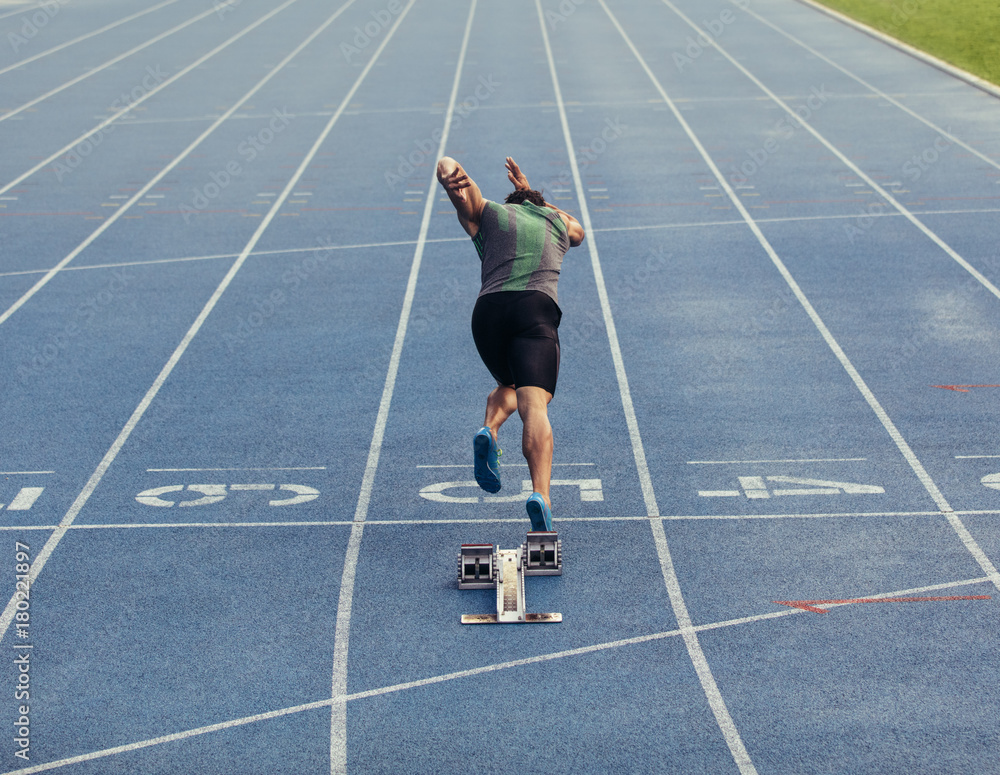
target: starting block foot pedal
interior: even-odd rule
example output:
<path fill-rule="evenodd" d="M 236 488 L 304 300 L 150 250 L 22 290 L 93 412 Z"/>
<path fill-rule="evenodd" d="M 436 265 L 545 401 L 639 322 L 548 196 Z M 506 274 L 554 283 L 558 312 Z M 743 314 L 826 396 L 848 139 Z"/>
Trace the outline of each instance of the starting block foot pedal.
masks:
<path fill-rule="evenodd" d="M 562 575 L 562 545 L 555 531 L 532 531 L 527 533 L 527 540 L 522 546 L 522 553 L 525 565 L 525 575 Z"/>
<path fill-rule="evenodd" d="M 496 588 L 497 614 L 462 615 L 462 624 L 531 623 L 557 623 L 562 621 L 561 613 L 527 613 L 525 609 L 524 579 L 526 575 L 560 575 L 562 571 L 561 543 L 554 531 L 529 531 L 526 543 L 517 549 L 502 550 L 489 544 L 463 544 L 459 555 L 458 584 L 460 589 Z"/>

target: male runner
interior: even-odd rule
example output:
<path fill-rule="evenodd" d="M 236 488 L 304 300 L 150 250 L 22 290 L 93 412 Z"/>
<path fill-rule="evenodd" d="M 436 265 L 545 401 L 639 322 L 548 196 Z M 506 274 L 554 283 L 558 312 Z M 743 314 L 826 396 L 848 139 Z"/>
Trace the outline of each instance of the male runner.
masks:
<path fill-rule="evenodd" d="M 549 495 L 554 440 L 546 409 L 555 392 L 560 356 L 557 328 L 561 317 L 557 296 L 557 285 L 562 259 L 569 248 L 581 244 L 586 234 L 576 219 L 545 201 L 540 192 L 533 190 L 512 157 L 506 159 L 507 176 L 516 188 L 501 204 L 484 199 L 479 188 L 456 160 L 446 156 L 437 163 L 437 176 L 456 210 L 460 224 L 472 239 L 480 258 L 482 284 L 472 317 L 473 337 L 482 360 L 498 383 L 487 398 L 484 427 L 473 437 L 475 478 L 482 488 L 492 493 L 500 490 L 498 430 L 516 409 L 523 423 L 522 451 L 527 461 L 534 492 L 525 504 L 533 530 L 552 530 L 551 502 Z"/>

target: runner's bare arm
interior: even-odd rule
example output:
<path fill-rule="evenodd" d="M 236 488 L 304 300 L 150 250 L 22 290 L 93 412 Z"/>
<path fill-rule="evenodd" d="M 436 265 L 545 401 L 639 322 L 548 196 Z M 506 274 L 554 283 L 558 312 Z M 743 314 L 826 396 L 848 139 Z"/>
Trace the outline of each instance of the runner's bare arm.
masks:
<path fill-rule="evenodd" d="M 508 178 L 515 188 L 515 190 L 530 190 L 530 185 L 526 177 L 521 171 L 516 162 L 510 157 L 506 157 L 506 167 L 508 171 Z"/>
<path fill-rule="evenodd" d="M 555 210 L 561 217 L 566 224 L 571 247 L 575 247 L 579 245 L 584 241 L 585 236 L 585 232 L 578 220 L 559 208 L 547 202 L 546 206 Z"/>
<path fill-rule="evenodd" d="M 451 157 L 444 157 L 438 161 L 437 170 L 437 178 L 446 191 L 457 213 L 460 224 L 470 237 L 475 237 L 478 232 L 481 213 L 485 201 L 478 186 L 467 174 L 459 163 Z"/>
<path fill-rule="evenodd" d="M 547 202 L 547 206 L 557 211 L 566 223 L 571 247 L 577 246 L 583 242 L 585 235 L 584 229 L 575 218 L 559 208 Z M 527 190 L 531 188 L 528 180 L 512 157 L 506 157 L 506 167 L 508 171 L 508 178 L 517 190 Z"/>

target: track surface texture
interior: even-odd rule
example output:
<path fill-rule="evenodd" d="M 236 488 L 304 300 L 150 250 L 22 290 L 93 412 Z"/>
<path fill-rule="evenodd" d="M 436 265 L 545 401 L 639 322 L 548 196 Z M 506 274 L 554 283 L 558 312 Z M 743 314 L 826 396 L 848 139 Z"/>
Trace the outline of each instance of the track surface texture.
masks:
<path fill-rule="evenodd" d="M 1000 551 L 1000 266 L 995 227 L 1000 206 L 1000 100 L 797 0 L 54 0 L 0 5 L 0 432 L 0 566 L 3 570 L 0 767 L 3 772 L 132 773 L 698 773 L 1000 774 L 1000 696 L 997 623 Z M 560 624 L 463 627 L 460 616 L 495 611 L 493 590 L 459 590 L 454 569 L 462 543 L 518 547 L 528 530 L 518 418 L 501 430 L 503 489 L 493 497 L 474 486 L 471 447 L 491 385 L 468 331 L 480 266 L 433 171 L 442 154 L 458 158 L 491 200 L 509 192 L 503 160 L 512 155 L 537 189 L 584 224 L 586 241 L 566 255 L 560 285 L 562 368 L 550 415 L 556 437 L 552 512 L 564 550 L 564 574 L 526 580 L 528 611 L 562 613 Z"/>

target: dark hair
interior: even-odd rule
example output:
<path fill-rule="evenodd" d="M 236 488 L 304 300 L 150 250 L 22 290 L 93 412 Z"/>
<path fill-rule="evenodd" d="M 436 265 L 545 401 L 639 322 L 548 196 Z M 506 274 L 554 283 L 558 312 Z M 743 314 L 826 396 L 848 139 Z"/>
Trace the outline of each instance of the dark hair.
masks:
<path fill-rule="evenodd" d="M 505 203 L 510 204 L 522 204 L 525 200 L 540 207 L 545 207 L 546 203 L 541 193 L 537 191 L 529 189 L 518 189 L 509 194 L 505 199 Z"/>

